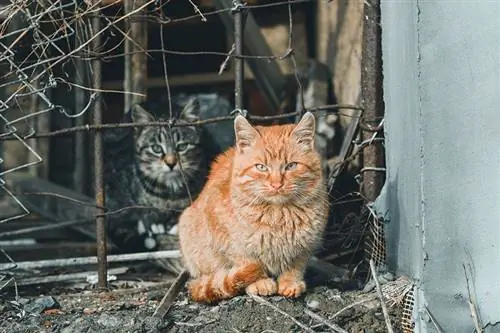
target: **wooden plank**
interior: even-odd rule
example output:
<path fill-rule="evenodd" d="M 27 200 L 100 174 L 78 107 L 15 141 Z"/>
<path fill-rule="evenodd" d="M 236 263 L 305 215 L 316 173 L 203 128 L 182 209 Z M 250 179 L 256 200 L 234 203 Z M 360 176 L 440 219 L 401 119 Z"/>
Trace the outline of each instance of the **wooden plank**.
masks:
<path fill-rule="evenodd" d="M 196 85 L 221 84 L 234 82 L 234 77 L 232 72 L 227 72 L 220 75 L 216 73 L 211 73 L 193 74 L 180 76 L 175 76 L 169 77 L 169 85 L 172 87 L 176 87 Z M 162 77 L 154 77 L 148 79 L 147 88 L 157 88 L 165 86 L 165 79 Z M 103 89 L 112 90 L 118 90 L 123 89 L 123 81 L 119 80 L 114 81 L 108 81 L 103 83 Z M 250 74 L 245 76 L 245 80 L 253 80 L 253 76 Z"/>
<path fill-rule="evenodd" d="M 335 1 L 317 1 L 316 51 L 318 60 L 328 65 L 331 69 L 334 75 L 334 89 L 338 104 L 359 104 L 360 98 L 362 33 L 363 29 L 363 1 L 359 0 L 354 1 L 344 0 L 339 0 Z M 353 111 L 346 110 L 342 110 L 340 118 L 340 123 L 343 128 L 347 127 L 352 118 Z"/>

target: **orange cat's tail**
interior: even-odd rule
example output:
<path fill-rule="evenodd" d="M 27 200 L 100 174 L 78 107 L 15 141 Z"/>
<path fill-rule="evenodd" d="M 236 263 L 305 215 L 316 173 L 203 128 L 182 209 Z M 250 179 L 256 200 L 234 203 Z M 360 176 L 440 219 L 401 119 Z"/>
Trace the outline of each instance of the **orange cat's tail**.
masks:
<path fill-rule="evenodd" d="M 265 274 L 260 266 L 256 264 L 248 264 L 248 265 L 234 269 L 228 270 L 221 270 L 211 275 L 204 275 L 199 278 L 192 280 L 188 285 L 188 289 L 191 296 L 194 301 L 206 303 L 214 303 L 223 299 L 227 299 L 237 295 L 245 289 L 249 285 L 261 279 L 266 277 Z"/>

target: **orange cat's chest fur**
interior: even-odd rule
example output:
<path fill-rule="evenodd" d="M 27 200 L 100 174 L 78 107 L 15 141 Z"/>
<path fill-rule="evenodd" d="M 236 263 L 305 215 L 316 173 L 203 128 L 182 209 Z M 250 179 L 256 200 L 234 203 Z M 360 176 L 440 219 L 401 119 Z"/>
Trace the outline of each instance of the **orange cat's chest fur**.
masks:
<path fill-rule="evenodd" d="M 271 207 L 266 209 L 261 213 L 256 213 L 252 216 L 241 217 L 237 218 L 242 225 L 238 232 L 242 235 L 238 237 L 243 239 L 244 247 L 249 255 L 261 263 L 269 274 L 276 276 L 292 265 L 293 260 L 305 252 L 309 252 L 315 246 L 318 241 L 317 234 L 321 232 L 322 225 L 321 220 L 323 218 L 321 208 L 317 207 L 319 215 L 313 212 L 306 212 L 302 209 L 297 207 Z"/>

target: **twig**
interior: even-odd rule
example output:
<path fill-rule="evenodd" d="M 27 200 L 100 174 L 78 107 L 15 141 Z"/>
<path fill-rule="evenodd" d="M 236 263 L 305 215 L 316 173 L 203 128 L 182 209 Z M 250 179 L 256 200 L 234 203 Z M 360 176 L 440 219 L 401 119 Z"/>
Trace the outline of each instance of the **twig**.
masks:
<path fill-rule="evenodd" d="M 366 303 L 375 299 L 377 297 L 372 296 L 370 297 L 365 298 L 353 303 L 346 306 L 331 316 L 330 320 L 332 320 L 334 319 L 347 310 L 348 310 L 356 306 Z"/>
<path fill-rule="evenodd" d="M 175 279 L 170 279 L 160 282 L 153 282 L 143 281 L 139 283 L 143 286 L 136 287 L 115 289 L 111 290 L 106 293 L 116 295 L 123 295 L 137 293 L 147 292 L 160 289 L 164 289 L 165 287 L 169 286 L 174 283 Z M 81 298 L 86 297 L 84 298 L 90 297 L 94 298 L 102 292 L 99 291 L 92 291 L 84 294 L 80 293 L 72 293 L 64 294 L 64 297 L 77 297 Z"/>
<path fill-rule="evenodd" d="M 168 312 L 171 306 L 187 280 L 188 280 L 189 276 L 188 271 L 184 269 L 180 272 L 178 276 L 174 282 L 170 287 L 153 314 L 153 317 L 158 317 L 163 319 Z"/>
<path fill-rule="evenodd" d="M 259 303 L 267 306 L 270 307 L 279 313 L 283 315 L 291 320 L 297 325 L 302 328 L 306 332 L 314 333 L 315 331 L 306 325 L 299 321 L 291 315 L 280 309 L 260 296 L 254 295 L 248 295 L 254 300 Z"/>
<path fill-rule="evenodd" d="M 327 326 L 333 330 L 334 331 L 340 333 L 348 333 L 348 332 L 339 326 L 335 324 L 331 323 L 324 318 L 317 314 L 307 309 L 305 309 L 304 312 L 311 317 L 316 320 Z"/>
<path fill-rule="evenodd" d="M 40 284 L 47 283 L 61 282 L 72 281 L 84 280 L 90 275 L 96 274 L 96 271 L 88 271 L 84 272 L 74 273 L 68 274 L 64 274 L 52 275 L 41 277 L 36 277 L 20 279 L 18 280 L 17 284 L 21 286 L 26 285 Z M 126 273 L 129 267 L 121 267 L 117 268 L 108 270 L 108 275 L 118 275 Z"/>
<path fill-rule="evenodd" d="M 380 301 L 382 309 L 388 332 L 393 333 L 394 331 L 392 327 L 386 304 L 385 303 L 383 295 L 380 284 L 378 280 L 374 262 L 373 259 L 370 259 L 370 265 L 371 273 L 375 283 L 376 288 Z"/>
<path fill-rule="evenodd" d="M 425 306 L 425 310 L 427 314 L 431 320 L 431 321 L 436 329 L 438 333 L 443 333 L 443 331 L 440 326 L 437 322 L 434 317 L 431 313 L 427 307 L 428 306 Z"/>
<path fill-rule="evenodd" d="M 19 262 L 15 264 L 0 264 L 0 271 L 5 270 L 22 270 L 37 269 L 49 267 L 63 267 L 93 264 L 97 264 L 97 257 L 75 257 L 75 258 L 29 261 Z M 180 258 L 180 250 L 172 250 L 170 251 L 165 251 L 145 252 L 126 254 L 114 255 L 110 255 L 106 258 L 108 262 L 141 261 L 146 260 L 151 260 L 169 258 Z"/>
<path fill-rule="evenodd" d="M 469 299 L 468 302 L 471 314 L 472 319 L 474 323 L 475 327 L 477 333 L 482 333 L 482 330 L 477 310 L 477 306 L 476 306 L 474 297 L 472 295 L 470 288 L 470 282 L 468 277 L 467 270 L 465 264 L 463 264 L 464 273 L 466 281 L 467 290 Z"/>

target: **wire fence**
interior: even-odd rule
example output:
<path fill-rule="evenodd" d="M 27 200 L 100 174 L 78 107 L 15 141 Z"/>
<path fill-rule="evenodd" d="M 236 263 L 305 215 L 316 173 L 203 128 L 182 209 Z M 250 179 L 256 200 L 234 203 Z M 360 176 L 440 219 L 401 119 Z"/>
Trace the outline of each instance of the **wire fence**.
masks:
<path fill-rule="evenodd" d="M 109 130 L 155 127 L 176 128 L 208 125 L 232 120 L 237 112 L 256 122 L 265 122 L 295 119 L 306 111 L 324 115 L 329 113 L 342 114 L 353 119 L 345 134 L 337 161 L 329 170 L 328 180 L 331 189 L 343 169 L 368 147 L 383 140 L 380 135 L 384 119 L 375 114 L 364 116 L 364 108 L 358 105 L 306 105 L 305 82 L 297 64 L 293 30 L 293 6 L 312 1 L 308 0 L 277 1 L 264 4 L 246 4 L 241 1 L 218 1 L 224 8 L 205 12 L 193 1 L 185 1 L 192 6 L 193 15 L 179 18 L 168 17 L 165 8 L 171 1 L 124 1 L 124 10 L 114 10 L 116 1 L 64 1 L 48 0 L 34 2 L 26 1 L 13 1 L 0 11 L 3 21 L 0 26 L 0 68 L 2 96 L 0 100 L 0 119 L 3 125 L 0 135 L 0 142 L 17 142 L 30 156 L 26 164 L 5 167 L 4 159 L 0 159 L 0 186 L 13 205 L 19 207 L 13 215 L 0 217 L 0 225 L 28 216 L 31 212 L 20 197 L 33 196 L 74 202 L 82 211 L 78 218 L 55 218 L 56 223 L 0 232 L 0 239 L 73 226 L 81 227 L 95 224 L 97 246 L 100 287 L 106 286 L 107 264 L 106 218 L 122 214 L 126 211 L 151 208 L 139 203 L 116 209 L 107 209 L 104 190 L 103 133 Z M 235 92 L 233 108 L 225 115 L 190 121 L 179 121 L 172 105 L 171 79 L 167 65 L 170 55 L 205 57 L 218 56 L 224 69 L 230 59 L 234 61 Z M 79 161 L 75 177 L 85 182 L 82 169 L 94 168 L 94 202 L 86 197 L 67 194 L 64 190 L 54 193 L 38 188 L 22 194 L 12 190 L 4 179 L 15 171 L 32 168 L 46 162 L 45 147 L 40 138 L 70 137 L 75 134 L 75 160 Z M 263 116 L 254 114 L 244 106 L 244 63 L 252 60 L 258 63 L 289 61 L 293 69 L 293 78 L 297 96 L 294 110 Z M 144 63 L 152 56 L 159 56 L 162 61 L 162 79 L 168 102 L 166 117 L 160 121 L 103 123 L 103 95 L 108 94 L 122 94 L 125 100 L 125 109 L 130 109 L 134 104 L 145 100 L 147 87 Z M 224 13 L 232 15 L 234 44 L 228 52 L 168 50 L 163 39 L 163 28 L 192 20 L 208 21 Z M 285 7 L 288 13 L 288 45 L 284 54 L 245 54 L 244 29 L 248 14 L 255 9 Z M 125 58 L 124 90 L 103 89 L 102 66 L 116 58 Z M 160 49 L 148 48 L 147 31 L 141 30 L 146 23 L 160 26 Z M 53 130 L 47 117 L 54 114 L 72 121 L 70 126 Z M 57 100 L 55 92 L 75 95 L 73 107 Z M 93 157 L 89 158 L 81 146 L 88 136 L 93 139 Z M 373 200 L 356 191 L 350 194 L 350 200 L 369 202 Z M 358 179 L 361 183 L 363 173 L 384 171 L 370 166 L 360 171 Z M 11 259 L 11 266 L 2 266 L 4 277 L 10 283 L 12 276 L 4 272 L 16 266 Z M 163 251 L 158 258 L 177 258 L 177 253 Z M 360 129 L 371 135 L 357 141 L 356 137 Z M 346 198 L 342 196 L 335 205 L 341 205 Z M 110 38 L 120 39 L 118 43 L 109 42 Z M 361 240 L 359 236 L 356 241 L 359 248 Z"/>

